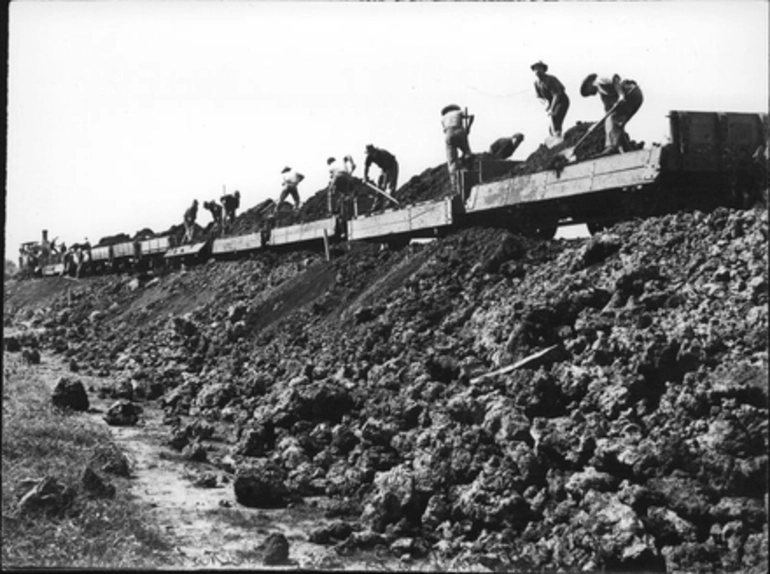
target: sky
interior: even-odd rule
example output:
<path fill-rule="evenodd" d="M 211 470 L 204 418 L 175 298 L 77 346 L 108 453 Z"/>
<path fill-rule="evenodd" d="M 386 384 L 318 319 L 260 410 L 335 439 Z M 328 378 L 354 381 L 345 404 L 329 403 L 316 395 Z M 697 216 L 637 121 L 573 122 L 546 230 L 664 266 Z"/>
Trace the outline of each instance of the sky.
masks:
<path fill-rule="evenodd" d="M 598 98 L 582 98 L 577 89 L 587 73 L 616 74 L 636 80 L 644 93 L 644 105 L 626 127 L 632 139 L 666 144 L 670 110 L 768 112 L 768 3 L 763 1 L 611 2 L 374 2 L 114 1 L 16 0 L 9 7 L 5 258 L 16 259 L 20 242 L 40 239 L 42 229 L 68 243 L 149 229 L 159 233 L 180 222 L 191 201 L 218 200 L 224 192 L 240 191 L 242 211 L 280 194 L 281 170 L 288 165 L 306 175 L 299 188 L 303 201 L 328 184 L 327 157 L 352 154 L 362 173 L 365 147 L 369 143 L 393 152 L 400 162 L 399 185 L 446 160 L 439 111 L 452 102 L 476 115 L 469 142 L 473 151 L 485 151 L 496 138 L 521 131 L 526 139 L 512 159 L 524 159 L 546 139 L 548 122 L 542 104 L 534 97 L 532 62 L 543 60 L 566 87 L 572 103 L 565 121 L 565 130 L 579 121 L 596 121 L 604 115 Z M 197 221 L 205 227 L 211 216 L 201 209 Z"/>

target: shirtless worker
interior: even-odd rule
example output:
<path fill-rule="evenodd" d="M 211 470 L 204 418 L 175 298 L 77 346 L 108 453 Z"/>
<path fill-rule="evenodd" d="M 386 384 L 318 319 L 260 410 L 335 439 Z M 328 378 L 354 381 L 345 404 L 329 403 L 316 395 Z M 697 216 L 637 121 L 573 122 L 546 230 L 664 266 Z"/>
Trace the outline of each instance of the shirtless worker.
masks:
<path fill-rule="evenodd" d="M 536 80 L 534 85 L 537 97 L 546 104 L 546 112 L 550 119 L 549 134 L 553 137 L 561 139 L 563 122 L 570 105 L 570 101 L 563 85 L 555 76 L 547 74 L 548 66 L 540 60 L 530 67 L 535 72 Z"/>
<path fill-rule="evenodd" d="M 600 155 L 608 155 L 616 153 L 622 153 L 630 150 L 630 142 L 624 127 L 640 108 L 643 101 L 643 94 L 637 83 L 629 79 L 622 79 L 617 73 L 610 77 L 599 78 L 596 73 L 591 73 L 585 78 L 581 85 L 580 92 L 583 97 L 588 97 L 598 94 L 603 104 L 605 112 L 609 112 L 617 103 L 616 108 L 610 113 L 605 121 L 605 148 Z"/>
<path fill-rule="evenodd" d="M 291 195 L 295 203 L 295 209 L 299 209 L 300 205 L 300 198 L 297 186 L 304 178 L 305 176 L 289 167 L 285 167 L 282 171 L 283 176 L 282 185 L 282 191 L 278 200 L 277 207 L 281 205 L 288 195 Z"/>
<path fill-rule="evenodd" d="M 341 164 L 333 157 L 327 158 L 327 165 L 329 169 L 330 178 L 327 190 L 327 206 L 329 213 L 339 213 L 345 202 L 352 197 L 354 183 L 352 175 L 352 171 L 355 167 L 350 156 L 346 156 Z"/>
<path fill-rule="evenodd" d="M 445 139 L 447 162 L 450 175 L 450 181 L 453 189 L 457 189 L 457 173 L 460 161 L 466 162 L 469 161 L 472 155 L 468 141 L 468 135 L 474 120 L 475 116 L 464 113 L 459 106 L 452 104 L 443 108 L 441 112 L 441 121 Z M 462 151 L 462 159 L 458 160 L 458 150 Z"/>
<path fill-rule="evenodd" d="M 503 160 L 510 158 L 524 139 L 523 133 L 515 133 L 513 136 L 500 138 L 494 141 L 490 147 L 490 152 L 496 159 Z"/>

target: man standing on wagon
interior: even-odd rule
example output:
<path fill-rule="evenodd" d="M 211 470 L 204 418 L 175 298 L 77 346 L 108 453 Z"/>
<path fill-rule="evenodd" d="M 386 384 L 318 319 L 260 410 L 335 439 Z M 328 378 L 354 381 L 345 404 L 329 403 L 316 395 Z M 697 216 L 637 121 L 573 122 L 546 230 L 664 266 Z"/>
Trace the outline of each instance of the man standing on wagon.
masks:
<path fill-rule="evenodd" d="M 643 101 L 643 94 L 635 80 L 623 79 L 616 73 L 611 77 L 598 78 L 597 74 L 593 73 L 587 76 L 582 83 L 580 91 L 583 97 L 588 97 L 598 94 L 603 104 L 605 112 L 610 112 L 605 121 L 605 148 L 600 155 L 608 155 L 630 151 L 630 142 L 624 127 L 640 108 Z"/>
<path fill-rule="evenodd" d="M 551 137 L 561 141 L 562 138 L 562 130 L 563 122 L 570 105 L 570 100 L 563 85 L 555 76 L 547 74 L 548 66 L 543 61 L 538 61 L 530 67 L 536 74 L 535 89 L 537 97 L 546 104 L 546 112 L 550 119 L 549 133 Z"/>

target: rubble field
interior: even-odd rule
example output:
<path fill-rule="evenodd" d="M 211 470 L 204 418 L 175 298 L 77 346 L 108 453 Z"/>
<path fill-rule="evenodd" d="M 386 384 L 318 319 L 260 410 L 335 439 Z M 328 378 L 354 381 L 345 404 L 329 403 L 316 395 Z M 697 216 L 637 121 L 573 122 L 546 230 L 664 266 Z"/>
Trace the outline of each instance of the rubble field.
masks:
<path fill-rule="evenodd" d="M 748 210 L 717 209 L 626 222 L 586 239 L 540 241 L 497 229 L 476 228 L 396 251 L 369 244 L 335 245 L 330 262 L 316 252 L 262 253 L 238 261 L 214 262 L 152 278 L 117 275 L 78 280 L 55 278 L 5 282 L 4 323 L 19 333 L 5 339 L 6 353 L 36 348 L 61 355 L 73 373 L 105 381 L 88 392 L 163 409 L 169 447 L 191 460 L 205 460 L 227 478 L 238 505 L 283 509 L 304 499 L 324 499 L 328 523 L 306 532 L 307 541 L 332 548 L 342 557 L 373 549 L 404 560 L 460 560 L 490 569 L 544 569 L 765 572 L 767 568 L 768 338 L 768 211 L 760 207 Z"/>

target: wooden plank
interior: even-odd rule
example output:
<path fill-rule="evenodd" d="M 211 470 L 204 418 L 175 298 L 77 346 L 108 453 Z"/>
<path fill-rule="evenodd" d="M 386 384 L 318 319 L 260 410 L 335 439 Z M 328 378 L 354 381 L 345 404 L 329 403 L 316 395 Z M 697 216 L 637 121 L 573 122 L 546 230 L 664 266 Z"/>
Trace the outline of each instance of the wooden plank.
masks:
<path fill-rule="evenodd" d="M 655 147 L 597 159 L 567 166 L 558 174 L 553 170 L 520 176 L 480 185 L 474 186 L 466 204 L 466 211 L 470 213 L 533 202 L 562 198 L 611 189 L 648 184 L 656 180 L 661 170 L 661 147 Z"/>
<path fill-rule="evenodd" d="M 296 243 L 301 243 L 306 241 L 317 240 L 323 241 L 325 231 L 328 236 L 334 236 L 337 225 L 337 217 L 328 218 L 306 223 L 282 227 L 277 227 L 272 230 L 271 235 L 271 245 L 282 245 Z"/>
<path fill-rule="evenodd" d="M 348 222 L 348 240 L 359 240 L 395 234 L 413 233 L 423 230 L 429 230 L 453 224 L 453 217 L 450 197 L 441 200 L 424 202 L 412 205 L 402 209 L 390 210 L 353 219 Z"/>
<path fill-rule="evenodd" d="M 256 233 L 241 236 L 221 238 L 215 239 L 212 246 L 212 253 L 216 254 L 227 253 L 231 253 L 256 249 L 260 249 L 263 245 L 261 233 Z"/>
<path fill-rule="evenodd" d="M 196 255 L 200 253 L 203 248 L 206 244 L 206 242 L 202 242 L 190 245 L 185 245 L 169 249 L 166 253 L 164 257 L 167 258 L 172 258 L 185 256 Z"/>

